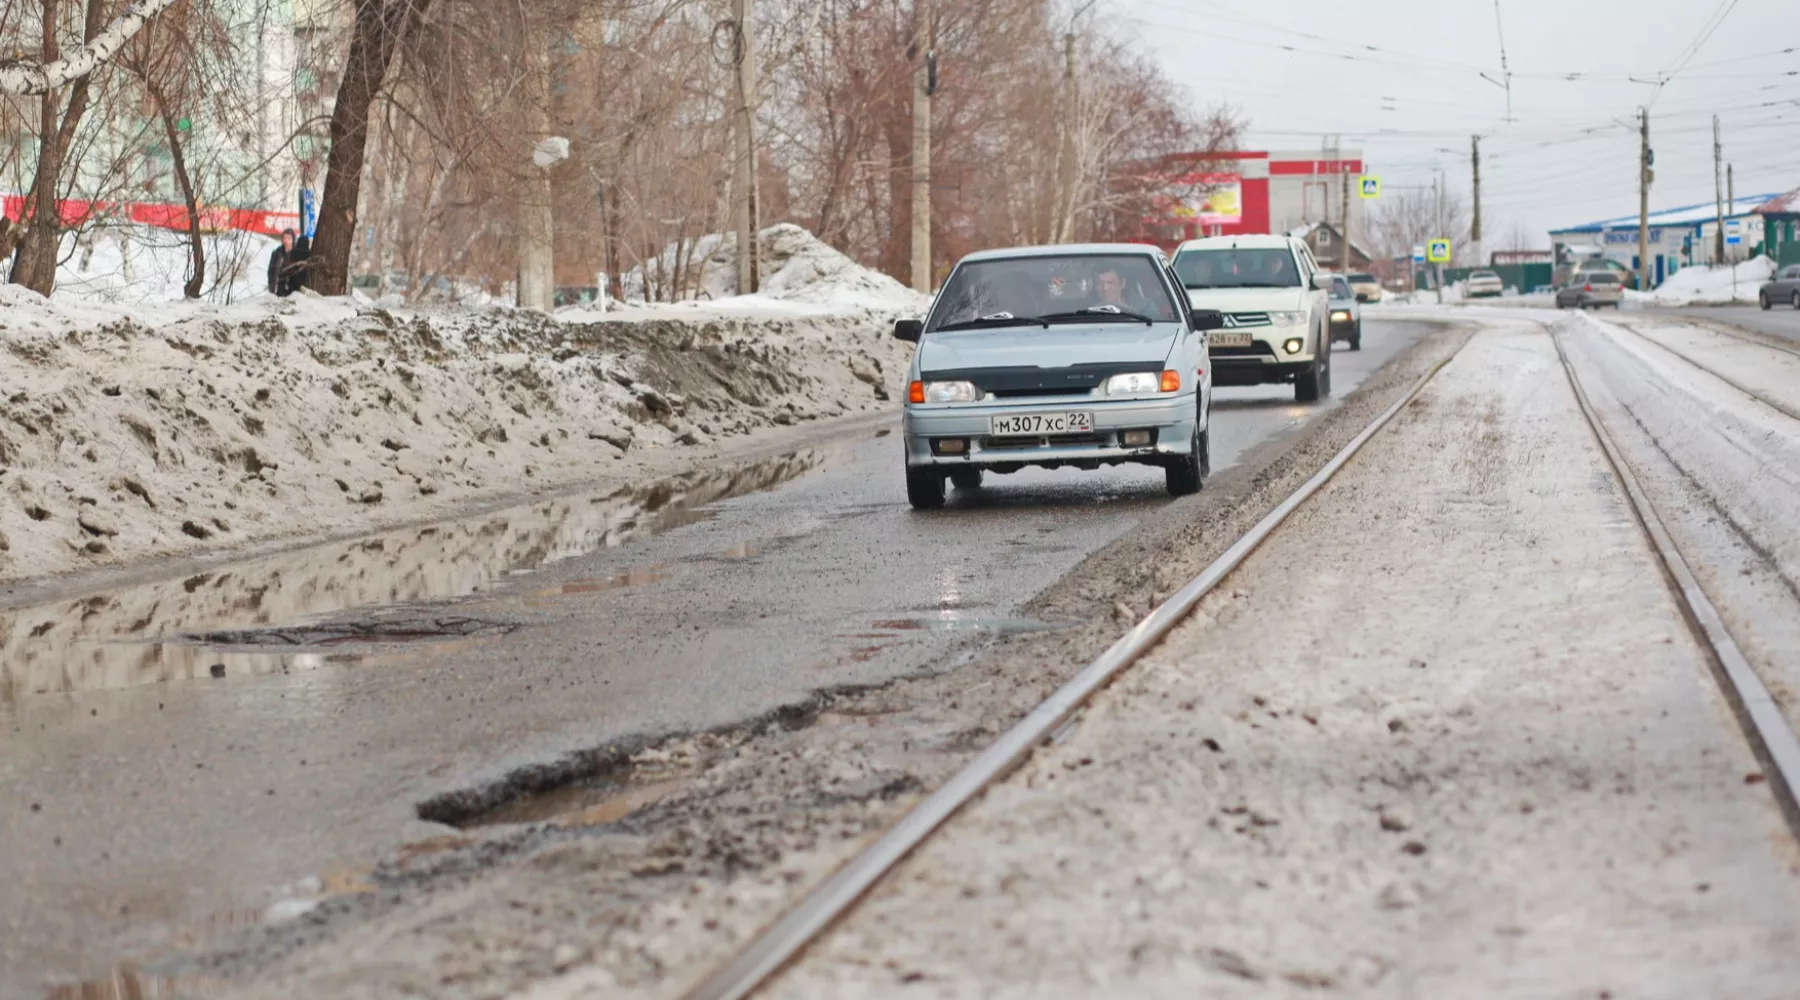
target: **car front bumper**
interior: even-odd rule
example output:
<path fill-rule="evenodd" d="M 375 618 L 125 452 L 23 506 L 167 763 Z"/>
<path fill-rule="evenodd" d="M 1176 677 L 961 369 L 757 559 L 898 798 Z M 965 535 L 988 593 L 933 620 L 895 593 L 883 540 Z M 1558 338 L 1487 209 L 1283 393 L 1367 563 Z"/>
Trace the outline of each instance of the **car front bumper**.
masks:
<path fill-rule="evenodd" d="M 903 434 L 908 466 L 935 466 L 948 470 L 971 467 L 1009 470 L 1029 465 L 1095 467 L 1104 464 L 1139 463 L 1158 465 L 1191 453 L 1198 412 L 1193 392 L 1164 398 L 1121 400 L 1099 400 L 1087 397 L 1021 402 L 973 404 L 907 405 L 903 417 Z M 1092 434 L 995 438 L 990 435 L 992 417 L 1024 413 L 1092 412 Z M 1154 439 L 1148 445 L 1126 447 L 1121 436 L 1127 430 L 1152 430 Z M 945 454 L 934 451 L 933 441 L 952 438 L 967 442 L 961 454 Z"/>

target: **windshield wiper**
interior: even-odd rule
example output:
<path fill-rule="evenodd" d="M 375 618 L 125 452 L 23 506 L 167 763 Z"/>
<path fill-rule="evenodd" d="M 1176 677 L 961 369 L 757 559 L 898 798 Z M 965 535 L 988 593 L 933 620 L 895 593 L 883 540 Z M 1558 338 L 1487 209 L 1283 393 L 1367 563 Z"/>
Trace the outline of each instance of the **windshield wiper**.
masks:
<path fill-rule="evenodd" d="M 1141 322 L 1147 325 L 1153 325 L 1155 321 L 1152 317 L 1138 313 L 1126 311 L 1107 305 L 1103 305 L 1074 311 L 1048 314 L 1040 318 L 1047 324 L 1052 321 L 1073 321 L 1116 320 L 1131 322 Z"/>
<path fill-rule="evenodd" d="M 991 315 L 941 326 L 932 332 L 942 332 L 996 326 L 1040 325 L 1046 327 L 1050 326 L 1043 318 L 1026 316 L 1018 317 L 1008 313 L 999 313 Z"/>

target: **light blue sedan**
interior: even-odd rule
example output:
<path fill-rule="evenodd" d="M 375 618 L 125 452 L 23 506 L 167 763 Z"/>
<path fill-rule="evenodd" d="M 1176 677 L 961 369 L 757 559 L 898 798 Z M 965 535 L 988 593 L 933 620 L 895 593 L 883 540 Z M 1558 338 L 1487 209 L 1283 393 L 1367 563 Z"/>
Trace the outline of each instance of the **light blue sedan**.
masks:
<path fill-rule="evenodd" d="M 1028 466 L 1094 469 L 1127 462 L 1163 467 L 1168 491 L 1175 496 L 1197 492 L 1209 468 L 1209 424 L 1212 390 L 1206 336 L 1224 323 L 1216 310 L 1192 310 L 1157 247 L 1129 244 L 1088 244 L 983 251 L 958 262 L 924 320 L 899 320 L 893 336 L 918 344 L 910 370 L 903 424 L 908 499 L 914 508 L 938 508 L 946 501 L 946 481 L 960 489 L 979 488 L 985 473 L 1007 474 Z"/>

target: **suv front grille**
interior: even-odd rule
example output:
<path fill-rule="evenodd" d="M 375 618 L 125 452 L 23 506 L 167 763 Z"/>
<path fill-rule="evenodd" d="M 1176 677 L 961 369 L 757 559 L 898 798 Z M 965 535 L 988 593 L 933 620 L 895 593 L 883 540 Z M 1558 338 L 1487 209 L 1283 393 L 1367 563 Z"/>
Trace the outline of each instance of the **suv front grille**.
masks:
<path fill-rule="evenodd" d="M 1228 321 L 1227 328 L 1238 328 L 1270 325 L 1270 318 L 1268 312 L 1234 312 L 1226 314 Z"/>

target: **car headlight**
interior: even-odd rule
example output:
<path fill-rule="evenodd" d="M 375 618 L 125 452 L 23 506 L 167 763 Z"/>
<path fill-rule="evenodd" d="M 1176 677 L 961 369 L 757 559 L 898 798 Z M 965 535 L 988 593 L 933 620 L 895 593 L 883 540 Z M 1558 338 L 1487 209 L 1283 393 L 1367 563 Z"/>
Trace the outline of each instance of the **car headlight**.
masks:
<path fill-rule="evenodd" d="M 1159 373 L 1143 372 L 1135 372 L 1112 376 L 1104 383 L 1103 394 L 1111 396 L 1155 393 L 1159 391 Z"/>
<path fill-rule="evenodd" d="M 924 388 L 924 403 L 947 403 L 972 402 L 979 398 L 979 392 L 973 383 L 966 381 L 948 381 L 944 382 L 926 382 Z"/>
<path fill-rule="evenodd" d="M 1305 317 L 1304 312 L 1294 311 L 1273 311 L 1268 313 L 1271 323 L 1275 325 L 1295 325 L 1301 323 Z"/>
<path fill-rule="evenodd" d="M 1332 321 L 1349 321 L 1351 317 L 1349 310 L 1335 310 L 1331 312 L 1330 317 Z"/>

